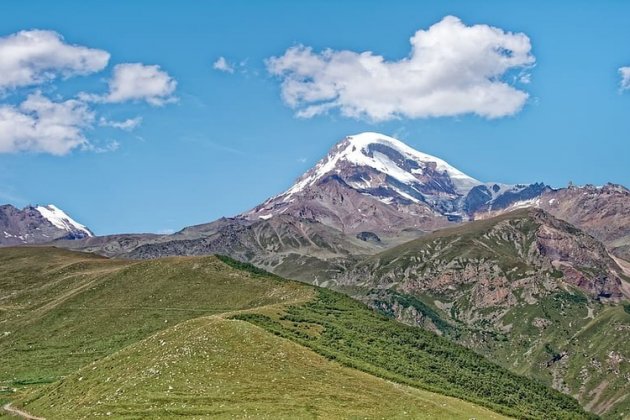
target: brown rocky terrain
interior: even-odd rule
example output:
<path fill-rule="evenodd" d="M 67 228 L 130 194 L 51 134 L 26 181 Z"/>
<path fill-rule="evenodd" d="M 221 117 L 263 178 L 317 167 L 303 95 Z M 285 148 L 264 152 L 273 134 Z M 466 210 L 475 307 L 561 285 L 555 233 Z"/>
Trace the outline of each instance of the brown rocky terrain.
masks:
<path fill-rule="evenodd" d="M 546 189 L 540 196 L 526 201 L 514 202 L 505 208 L 492 210 L 485 209 L 474 214 L 475 219 L 483 219 L 491 217 L 523 207 L 534 207 L 543 209 L 556 217 L 572 224 L 591 235 L 603 243 L 613 255 L 630 261 L 630 190 L 620 185 L 610 183 L 600 187 L 590 185 L 582 186 L 570 186 L 566 188 L 556 189 Z"/>

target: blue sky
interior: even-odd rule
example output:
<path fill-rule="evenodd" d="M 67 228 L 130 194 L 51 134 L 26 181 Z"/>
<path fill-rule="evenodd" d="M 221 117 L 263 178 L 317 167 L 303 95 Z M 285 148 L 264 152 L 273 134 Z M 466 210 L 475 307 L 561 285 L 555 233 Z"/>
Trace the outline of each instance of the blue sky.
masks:
<path fill-rule="evenodd" d="M 479 180 L 512 183 L 542 181 L 559 188 L 571 181 L 577 184 L 615 182 L 630 186 L 630 91 L 622 91 L 620 68 L 630 65 L 630 47 L 623 47 L 630 36 L 630 3 L 621 1 L 597 2 L 492 2 L 332 1 L 130 2 L 6 1 L 0 5 L 0 43 L 21 31 L 40 30 L 53 31 L 62 37 L 61 44 L 85 48 L 71 53 L 89 54 L 89 60 L 58 64 L 60 53 L 47 58 L 58 66 L 22 80 L 22 72 L 3 84 L 0 71 L 0 106 L 6 111 L 27 113 L 53 104 L 72 106 L 72 117 L 82 106 L 88 118 L 75 121 L 79 131 L 69 137 L 82 144 L 66 143 L 51 152 L 49 144 L 41 145 L 32 133 L 23 135 L 18 151 L 10 134 L 0 135 L 0 201 L 17 205 L 54 203 L 98 233 L 170 231 L 242 212 L 286 188 L 345 135 L 371 130 L 395 136 L 421 151 L 439 156 Z M 373 93 L 350 73 L 338 76 L 330 65 L 328 74 L 307 74 L 331 87 L 339 77 L 360 92 L 351 100 L 357 116 L 346 116 L 351 105 L 335 103 L 327 113 L 299 119 L 295 113 L 328 99 L 310 103 L 297 95 L 294 110 L 282 95 L 284 82 L 293 68 L 286 51 L 294 46 L 312 58 L 331 64 L 319 53 L 330 47 L 334 54 L 370 52 L 391 64 L 410 56 L 410 39 L 418 30 L 427 30 L 451 14 L 465 26 L 488 25 L 504 31 L 500 37 L 523 33 L 530 42 L 525 50 L 503 56 L 520 62 L 497 76 L 510 89 L 506 101 L 521 91 L 528 95 L 522 105 L 507 104 L 492 116 L 484 107 L 468 112 L 465 103 L 446 103 L 464 111 L 451 115 L 434 103 L 422 102 L 428 112 L 404 106 L 415 97 L 398 99 L 385 89 L 383 96 L 401 106 L 390 114 L 376 115 L 362 100 Z M 125 81 L 134 74 L 125 64 L 134 63 L 148 81 L 145 90 L 126 90 Z M 452 91 L 449 84 L 476 83 L 477 75 L 440 79 L 438 91 Z M 265 63 L 270 57 L 284 58 L 275 77 Z M 232 73 L 212 68 L 221 56 L 234 68 Z M 137 126 L 128 131 L 110 126 L 126 121 Z M 477 69 L 480 59 L 473 49 L 471 57 Z"/>

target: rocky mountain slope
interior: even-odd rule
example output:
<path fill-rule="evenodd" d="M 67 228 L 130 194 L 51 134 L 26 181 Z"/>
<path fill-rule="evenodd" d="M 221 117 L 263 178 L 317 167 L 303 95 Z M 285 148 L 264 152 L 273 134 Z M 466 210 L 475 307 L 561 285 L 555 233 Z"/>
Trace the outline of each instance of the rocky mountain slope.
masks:
<path fill-rule="evenodd" d="M 166 256 L 194 256 L 216 254 L 229 255 L 234 258 L 252 263 L 280 275 L 309 282 L 314 282 L 336 276 L 364 256 L 386 249 L 380 242 L 362 239 L 346 235 L 335 229 L 310 219 L 301 219 L 286 214 L 268 219 L 250 220 L 242 218 L 223 218 L 211 223 L 188 227 L 172 235 L 118 235 L 91 238 L 81 241 L 56 241 L 55 245 L 78 250 L 97 253 L 111 257 L 122 257 L 138 259 L 151 259 Z"/>
<path fill-rule="evenodd" d="M 51 204 L 46 206 L 28 206 L 21 210 L 9 205 L 0 205 L 0 246 L 47 243 L 59 239 L 80 239 L 94 236 L 92 232 L 85 226 L 75 221 L 62 210 Z"/>
<path fill-rule="evenodd" d="M 524 209 L 439 231 L 368 258 L 335 280 L 335 285 L 402 321 L 440 332 L 488 356 L 512 370 L 534 376 L 563 391 L 575 396 L 589 408 L 601 414 L 627 413 L 630 405 L 624 398 L 630 388 L 630 354 L 626 345 L 630 337 L 630 316 L 619 302 L 630 298 L 630 279 L 601 243 L 589 235 L 539 209 Z M 605 319 L 611 323 L 604 328 L 593 328 L 593 324 L 602 325 Z"/>
<path fill-rule="evenodd" d="M 474 218 L 479 219 L 490 217 L 524 207 L 534 207 L 543 209 L 558 218 L 567 221 L 588 233 L 606 245 L 613 255 L 630 261 L 630 191 L 623 186 L 610 183 L 600 187 L 589 185 L 580 187 L 571 185 L 567 188 L 555 189 L 546 189 L 540 196 L 527 200 L 515 202 L 500 210 L 483 209 L 475 213 Z"/>
<path fill-rule="evenodd" d="M 630 190 L 620 185 L 608 184 L 601 187 L 589 185 L 582 187 L 571 186 L 563 189 L 547 191 L 540 198 L 539 207 L 544 209 L 559 218 L 565 220 L 587 232 L 605 244 L 615 256 L 630 261 Z"/>

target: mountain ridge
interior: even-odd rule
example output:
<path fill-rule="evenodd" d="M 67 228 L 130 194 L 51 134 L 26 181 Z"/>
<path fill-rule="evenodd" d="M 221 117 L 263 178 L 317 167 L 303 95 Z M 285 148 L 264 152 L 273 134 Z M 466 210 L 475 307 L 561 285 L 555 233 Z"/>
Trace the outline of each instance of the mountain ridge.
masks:
<path fill-rule="evenodd" d="M 437 230 L 475 220 L 499 215 L 519 207 L 539 206 L 550 213 L 569 220 L 602 242 L 619 258 L 630 258 L 630 196 L 624 187 L 610 187 L 593 190 L 595 205 L 583 206 L 575 213 L 570 211 L 574 203 L 581 203 L 583 192 L 579 187 L 554 189 L 542 183 L 509 185 L 496 183 L 483 183 L 454 168 L 443 160 L 415 150 L 396 139 L 376 133 L 369 132 L 347 137 L 332 147 L 331 152 L 303 175 L 289 188 L 248 211 L 235 216 L 189 227 L 169 235 L 141 234 L 113 235 L 76 241 L 60 240 L 54 243 L 59 246 L 99 253 L 112 257 L 154 258 L 171 255 L 203 255 L 213 253 L 223 253 L 285 276 L 311 282 L 314 275 L 321 282 L 335 277 L 357 259 L 348 256 L 374 254 Z M 603 217 L 613 210 L 619 213 L 618 217 Z M 579 219 L 574 214 L 584 214 Z"/>

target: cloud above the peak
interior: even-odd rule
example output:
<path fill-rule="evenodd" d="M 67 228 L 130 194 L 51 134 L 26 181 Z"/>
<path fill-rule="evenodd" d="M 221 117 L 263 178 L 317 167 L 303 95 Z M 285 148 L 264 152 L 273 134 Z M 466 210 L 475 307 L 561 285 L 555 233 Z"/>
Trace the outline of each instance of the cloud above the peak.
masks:
<path fill-rule="evenodd" d="M 213 69 L 224 72 L 230 73 L 230 74 L 234 73 L 234 68 L 232 64 L 228 62 L 228 61 L 225 57 L 221 56 L 213 63 Z"/>
<path fill-rule="evenodd" d="M 112 77 L 108 82 L 109 92 L 103 95 L 87 94 L 83 93 L 80 97 L 84 100 L 89 101 L 105 103 L 118 103 L 130 101 L 145 101 L 151 105 L 155 106 L 159 106 L 176 101 L 176 99 L 173 95 L 177 85 L 177 81 L 164 71 L 157 65 L 145 65 L 141 63 L 125 63 L 114 66 Z"/>
<path fill-rule="evenodd" d="M 81 75 L 86 75 L 103 70 L 109 62 L 110 54 L 105 51 L 66 43 L 61 35 L 54 31 L 42 30 L 25 30 L 0 38 L 0 91 L 4 90 L 36 85 L 58 78 L 66 78 Z"/>
<path fill-rule="evenodd" d="M 83 131 L 92 126 L 95 116 L 94 112 L 83 102 L 75 99 L 55 102 L 37 92 L 27 96 L 25 100 L 18 105 L 0 105 L 0 153 L 11 153 L 28 151 L 46 153 L 61 156 L 78 147 L 88 147 L 89 143 Z"/>
<path fill-rule="evenodd" d="M 467 26 L 458 17 L 448 16 L 427 29 L 420 29 L 410 38 L 411 50 L 409 56 L 397 61 L 388 61 L 382 56 L 369 51 L 362 52 L 326 50 L 317 53 L 310 47 L 299 45 L 287 49 L 283 55 L 266 60 L 267 70 L 281 81 L 281 92 L 284 103 L 296 110 L 297 117 L 310 118 L 336 109 L 345 117 L 370 120 L 375 122 L 401 118 L 424 118 L 474 114 L 487 118 L 505 117 L 520 112 L 530 95 L 507 81 L 529 81 L 528 71 L 535 63 L 530 40 L 525 34 L 508 32 L 502 29 L 483 24 Z"/>
<path fill-rule="evenodd" d="M 630 67 L 620 67 L 618 70 L 621 77 L 620 86 L 621 91 L 630 90 Z"/>

